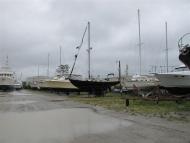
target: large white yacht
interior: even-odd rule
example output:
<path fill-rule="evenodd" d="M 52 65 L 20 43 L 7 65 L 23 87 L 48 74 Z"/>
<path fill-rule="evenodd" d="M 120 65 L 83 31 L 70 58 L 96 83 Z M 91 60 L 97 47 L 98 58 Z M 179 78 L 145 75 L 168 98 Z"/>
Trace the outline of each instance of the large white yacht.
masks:
<path fill-rule="evenodd" d="M 155 74 L 156 78 L 157 77 L 160 82 L 160 87 L 168 90 L 169 92 L 177 94 L 181 94 L 190 93 L 190 72 L 189 70 L 186 66 L 182 65 L 182 66 L 175 68 L 175 70 L 171 72 L 165 73 L 163 73 Z"/>
<path fill-rule="evenodd" d="M 7 59 L 5 66 L 2 66 L 0 69 L 0 90 L 9 90 L 14 89 L 14 85 L 16 80 L 15 79 L 15 74 L 8 65 L 8 56 Z"/>

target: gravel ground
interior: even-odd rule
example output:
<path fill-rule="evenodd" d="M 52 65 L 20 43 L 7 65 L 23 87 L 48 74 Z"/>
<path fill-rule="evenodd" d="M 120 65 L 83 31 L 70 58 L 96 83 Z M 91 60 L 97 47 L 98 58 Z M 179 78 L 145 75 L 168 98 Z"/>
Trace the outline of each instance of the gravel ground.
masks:
<path fill-rule="evenodd" d="M 0 92 L 0 143 L 72 143 L 142 143 L 190 143 L 190 123 L 186 123 L 174 121 L 171 122 L 157 117 L 146 117 L 138 115 L 134 116 L 129 115 L 126 113 L 118 113 L 104 109 L 99 107 L 95 107 L 74 102 L 69 99 L 65 96 L 55 95 L 57 94 L 36 91 L 20 90 L 22 91 L 6 92 Z"/>

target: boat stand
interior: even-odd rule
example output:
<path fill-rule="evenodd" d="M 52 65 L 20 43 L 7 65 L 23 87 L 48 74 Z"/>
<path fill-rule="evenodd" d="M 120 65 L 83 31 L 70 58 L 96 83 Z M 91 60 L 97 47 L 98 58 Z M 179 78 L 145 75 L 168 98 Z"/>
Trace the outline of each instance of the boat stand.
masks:
<path fill-rule="evenodd" d="M 152 88 L 152 90 L 148 92 L 146 91 L 140 90 L 140 89 L 136 87 L 134 88 L 131 96 L 127 96 L 125 99 L 125 105 L 128 106 L 130 105 L 130 100 L 138 100 L 153 101 L 157 104 L 161 101 L 176 101 L 174 102 L 179 103 L 183 101 L 190 101 L 190 92 L 189 94 L 181 95 L 177 95 L 171 94 L 166 90 L 160 88 L 160 86 L 155 86 L 157 87 Z"/>

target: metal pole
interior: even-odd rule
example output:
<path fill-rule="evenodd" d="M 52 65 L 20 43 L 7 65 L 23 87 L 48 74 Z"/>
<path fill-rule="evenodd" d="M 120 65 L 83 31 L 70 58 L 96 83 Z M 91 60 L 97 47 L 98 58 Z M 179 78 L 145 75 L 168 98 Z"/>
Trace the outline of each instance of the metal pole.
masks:
<path fill-rule="evenodd" d="M 168 43 L 167 30 L 167 22 L 165 22 L 165 26 L 166 34 L 166 68 L 168 74 Z"/>
<path fill-rule="evenodd" d="M 128 64 L 126 64 L 126 78 L 128 75 Z"/>
<path fill-rule="evenodd" d="M 8 66 L 8 54 L 6 57 L 6 64 L 4 65 Z"/>
<path fill-rule="evenodd" d="M 61 53 L 62 47 L 60 45 L 60 66 L 61 64 Z"/>
<path fill-rule="evenodd" d="M 38 69 L 37 73 L 38 77 L 38 87 L 39 85 L 39 63 L 38 65 Z"/>
<path fill-rule="evenodd" d="M 20 80 L 21 82 L 22 80 L 22 73 L 21 71 Z"/>
<path fill-rule="evenodd" d="M 120 93 L 122 96 L 122 91 L 121 78 L 121 68 L 120 59 L 119 62 L 119 76 L 120 88 Z"/>
<path fill-rule="evenodd" d="M 39 65 L 38 63 L 37 74 L 39 78 Z"/>
<path fill-rule="evenodd" d="M 91 51 L 90 42 L 90 22 L 88 22 L 88 51 L 87 49 L 88 53 L 88 76 L 89 80 L 91 77 L 91 73 L 90 68 L 91 68 L 90 65 L 91 67 L 90 62 L 90 49 Z"/>
<path fill-rule="evenodd" d="M 155 73 L 157 73 L 157 66 L 155 64 Z"/>
<path fill-rule="evenodd" d="M 50 54 L 48 52 L 48 64 L 47 75 L 49 78 L 49 60 Z"/>
<path fill-rule="evenodd" d="M 141 40 L 141 33 L 140 20 L 140 11 L 138 8 L 138 22 L 139 34 L 138 32 L 139 36 L 139 65 L 140 63 L 139 73 L 141 76 L 141 43 L 142 45 Z"/>
<path fill-rule="evenodd" d="M 119 63 L 119 81 L 121 81 L 121 69 L 120 60 L 118 61 Z"/>

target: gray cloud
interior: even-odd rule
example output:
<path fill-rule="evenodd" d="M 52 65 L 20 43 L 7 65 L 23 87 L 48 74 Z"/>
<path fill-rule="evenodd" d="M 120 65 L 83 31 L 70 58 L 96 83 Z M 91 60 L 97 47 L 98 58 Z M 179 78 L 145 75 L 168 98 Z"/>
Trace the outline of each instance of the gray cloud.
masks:
<path fill-rule="evenodd" d="M 177 42 L 178 38 L 189 30 L 190 18 L 189 20 L 190 12 L 189 10 L 190 4 L 189 0 L 140 0 L 80 0 L 32 0 L 28 1 L 24 0 L 0 0 L 0 59 L 2 65 L 5 58 L 8 53 L 10 60 L 10 64 L 18 73 L 23 72 L 24 77 L 37 74 L 37 64 L 40 64 L 40 74 L 46 74 L 47 68 L 47 54 L 50 53 L 51 72 L 52 76 L 56 67 L 59 63 L 59 46 L 62 45 L 63 57 L 62 62 L 72 65 L 75 52 L 75 48 L 79 43 L 87 21 L 91 21 L 91 41 L 93 49 L 92 52 L 92 71 L 94 75 L 98 74 L 103 75 L 109 72 L 117 72 L 116 60 L 121 60 L 123 72 L 125 67 L 125 63 L 129 65 L 129 72 L 132 74 L 138 73 L 138 36 L 137 13 L 137 9 L 140 8 L 141 14 L 142 42 L 143 40 L 142 54 L 143 73 L 147 73 L 150 69 L 150 65 L 165 65 L 165 20 L 168 24 L 169 60 L 169 65 L 179 65 Z M 87 46 L 87 42 L 85 42 L 80 54 L 75 71 L 76 73 L 87 74 L 87 54 L 86 50 Z"/>

